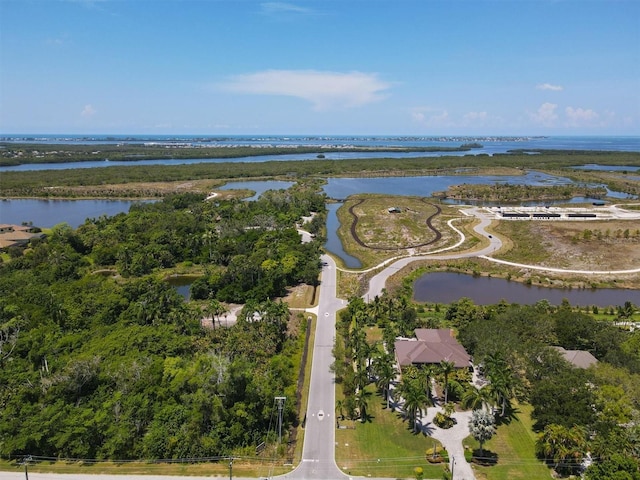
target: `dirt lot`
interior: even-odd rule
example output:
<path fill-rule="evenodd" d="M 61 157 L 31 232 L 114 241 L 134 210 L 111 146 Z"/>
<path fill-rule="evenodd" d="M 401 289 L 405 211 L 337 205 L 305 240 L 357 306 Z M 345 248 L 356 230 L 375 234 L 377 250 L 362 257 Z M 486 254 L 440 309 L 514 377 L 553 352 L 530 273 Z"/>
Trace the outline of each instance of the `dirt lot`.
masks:
<path fill-rule="evenodd" d="M 495 230 L 514 241 L 513 249 L 500 257 L 514 259 L 526 263 L 528 259 L 549 266 L 581 270 L 621 270 L 640 267 L 640 225 L 634 221 L 602 221 L 546 222 L 542 221 L 502 222 Z"/>

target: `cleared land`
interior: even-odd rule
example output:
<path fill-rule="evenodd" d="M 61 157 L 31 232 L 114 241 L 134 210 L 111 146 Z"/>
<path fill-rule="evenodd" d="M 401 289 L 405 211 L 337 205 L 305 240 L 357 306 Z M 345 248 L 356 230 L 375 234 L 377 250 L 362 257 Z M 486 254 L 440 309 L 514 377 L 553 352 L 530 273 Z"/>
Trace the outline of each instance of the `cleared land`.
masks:
<path fill-rule="evenodd" d="M 495 231 L 509 240 L 507 249 L 499 253 L 496 258 L 522 263 L 537 264 L 552 267 L 580 270 L 624 270 L 640 265 L 640 227 L 636 221 L 613 220 L 609 221 L 540 222 L 534 221 L 501 221 L 496 224 Z M 638 280 L 637 275 L 625 279 L 616 275 L 618 287 L 622 281 L 625 285 L 637 284 Z"/>

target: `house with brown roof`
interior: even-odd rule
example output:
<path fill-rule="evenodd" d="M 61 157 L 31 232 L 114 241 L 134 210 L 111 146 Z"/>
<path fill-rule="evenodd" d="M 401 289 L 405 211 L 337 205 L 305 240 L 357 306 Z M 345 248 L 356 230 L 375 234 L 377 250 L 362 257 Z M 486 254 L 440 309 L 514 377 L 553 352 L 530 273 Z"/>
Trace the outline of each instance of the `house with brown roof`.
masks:
<path fill-rule="evenodd" d="M 16 246 L 26 246 L 34 238 L 44 238 L 45 234 L 41 233 L 38 228 L 30 226 L 4 224 L 0 224 L 0 249 L 5 249 Z"/>
<path fill-rule="evenodd" d="M 443 361 L 453 362 L 456 369 L 471 368 L 471 358 L 461 344 L 455 338 L 453 330 L 449 329 L 415 329 L 415 338 L 407 339 L 397 339 L 395 342 L 395 349 L 396 359 L 401 368 L 412 365 L 418 366 L 427 365 L 438 365 Z"/>
<path fill-rule="evenodd" d="M 585 369 L 598 362 L 598 361 L 590 352 L 581 350 L 567 350 L 562 347 L 556 346 L 552 348 L 557 350 L 565 360 L 571 364 L 575 367 Z"/>

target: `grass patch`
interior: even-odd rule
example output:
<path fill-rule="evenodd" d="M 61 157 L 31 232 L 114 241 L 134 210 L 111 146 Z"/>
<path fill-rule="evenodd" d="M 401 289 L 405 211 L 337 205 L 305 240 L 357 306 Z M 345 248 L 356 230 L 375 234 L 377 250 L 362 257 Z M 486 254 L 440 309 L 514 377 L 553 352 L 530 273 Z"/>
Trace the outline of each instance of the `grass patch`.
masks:
<path fill-rule="evenodd" d="M 540 461 L 535 457 L 535 434 L 532 428 L 531 412 L 533 408 L 529 405 L 518 405 L 517 414 L 510 423 L 498 426 L 497 434 L 491 440 L 485 443 L 483 447 L 485 451 L 497 456 L 497 463 L 492 466 L 479 466 L 474 464 L 473 468 L 478 480 L 509 480 L 513 479 L 544 480 L 551 478 L 551 471 Z M 480 445 L 471 437 L 467 437 L 464 442 L 465 447 L 475 451 Z"/>
<path fill-rule="evenodd" d="M 341 421 L 341 426 L 347 426 L 336 431 L 336 464 L 346 475 L 397 478 L 414 477 L 413 469 L 418 466 L 424 468 L 424 478 L 442 478 L 444 465 L 432 465 L 427 462 L 425 455 L 426 450 L 434 445 L 440 446 L 439 442 L 422 434 L 414 435 L 408 428 L 407 423 L 402 420 L 397 412 L 385 409 L 386 404 L 376 392 L 371 398 L 369 409 L 370 421 L 363 424 L 359 421 Z M 367 389 L 375 390 L 375 386 L 371 385 Z"/>
<path fill-rule="evenodd" d="M 505 260 L 528 264 L 538 264 L 548 259 L 550 254 L 545 246 L 537 235 L 533 235 L 531 231 L 531 222 L 521 221 L 500 221 L 494 228 L 497 233 L 502 237 L 506 237 L 510 239 L 509 246 L 512 248 L 501 250 L 495 257 Z"/>
<path fill-rule="evenodd" d="M 108 475 L 123 475 L 123 479 L 128 475 L 150 475 L 189 476 L 208 476 L 225 478 L 229 476 L 229 463 L 227 459 L 215 462 L 199 463 L 190 463 L 136 462 L 104 462 L 88 463 L 69 461 L 43 461 L 30 464 L 28 468 L 29 473 L 36 472 L 43 473 L 93 475 L 101 474 Z M 269 461 L 262 462 L 239 459 L 233 461 L 233 477 L 260 477 L 270 470 Z M 2 460 L 0 464 L 0 471 L 16 472 L 16 475 L 24 475 L 24 467 L 17 462 Z M 292 469 L 280 466 L 273 471 L 283 475 Z"/>
<path fill-rule="evenodd" d="M 457 209 L 449 206 L 441 205 L 442 213 L 432 219 L 433 226 L 442 233 L 442 238 L 434 243 L 428 243 L 436 239 L 436 233 L 428 227 L 425 221 L 437 211 L 435 205 L 438 200 L 416 197 L 359 194 L 349 198 L 337 212 L 340 225 L 337 233 L 341 240 L 345 251 L 361 260 L 364 268 L 376 265 L 389 258 L 430 252 L 452 244 L 458 240 L 458 236 L 445 224 L 450 218 L 462 216 Z M 354 222 L 354 216 L 348 211 L 352 207 L 358 218 L 356 233 L 365 246 L 360 245 L 352 235 L 351 228 Z M 395 206 L 400 211 L 391 214 L 388 209 Z"/>

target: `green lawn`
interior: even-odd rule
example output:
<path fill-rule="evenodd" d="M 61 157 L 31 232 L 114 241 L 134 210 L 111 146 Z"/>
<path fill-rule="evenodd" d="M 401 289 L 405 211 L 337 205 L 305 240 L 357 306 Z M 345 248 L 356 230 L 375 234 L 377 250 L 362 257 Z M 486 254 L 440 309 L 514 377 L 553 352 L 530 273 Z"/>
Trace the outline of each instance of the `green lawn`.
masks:
<path fill-rule="evenodd" d="M 473 465 L 474 471 L 478 480 L 508 480 L 512 479 L 545 480 L 551 478 L 551 470 L 536 458 L 534 452 L 536 436 L 532 429 L 531 412 L 532 408 L 528 405 L 518 405 L 517 414 L 509 424 L 499 426 L 497 435 L 484 445 L 484 450 L 497 455 L 497 464 L 488 467 Z M 464 443 L 474 450 L 479 448 L 479 444 L 472 437 L 468 437 Z"/>
<path fill-rule="evenodd" d="M 364 424 L 358 421 L 345 421 L 340 423 L 348 429 L 339 429 L 336 433 L 336 464 L 348 475 L 395 478 L 415 478 L 413 469 L 418 466 L 424 468 L 424 478 L 431 479 L 442 478 L 444 465 L 430 465 L 425 459 L 425 451 L 433 446 L 434 440 L 422 434 L 415 435 L 409 430 L 407 422 L 400 418 L 397 412 L 385 409 L 385 405 L 380 396 L 374 393 L 371 398 L 369 407 L 371 420 Z M 374 391 L 372 384 L 368 388 Z M 439 442 L 435 441 L 439 447 Z"/>

